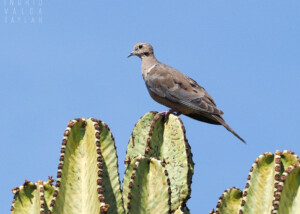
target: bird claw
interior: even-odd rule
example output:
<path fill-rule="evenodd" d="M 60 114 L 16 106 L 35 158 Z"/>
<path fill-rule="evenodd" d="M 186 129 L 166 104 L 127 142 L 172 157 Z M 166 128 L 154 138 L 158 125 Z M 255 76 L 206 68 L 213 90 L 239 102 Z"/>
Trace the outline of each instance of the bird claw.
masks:
<path fill-rule="evenodd" d="M 173 109 L 169 109 L 171 110 L 164 111 L 157 114 L 164 116 L 165 123 L 167 121 L 169 116 L 171 113 L 177 116 L 181 115 L 181 113 Z"/>

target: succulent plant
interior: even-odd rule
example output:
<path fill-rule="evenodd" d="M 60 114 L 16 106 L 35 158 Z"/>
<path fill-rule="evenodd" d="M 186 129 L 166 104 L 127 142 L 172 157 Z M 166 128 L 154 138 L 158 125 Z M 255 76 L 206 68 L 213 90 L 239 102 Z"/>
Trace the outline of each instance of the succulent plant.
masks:
<path fill-rule="evenodd" d="M 86 120 L 82 118 L 70 121 L 64 133 L 59 161 L 56 185 L 51 185 L 54 181 L 51 176 L 46 182 L 40 181 L 33 183 L 26 180 L 22 186 L 13 189 L 14 197 L 11 209 L 11 214 L 69 214 L 86 213 L 93 214 L 99 213 L 118 214 L 161 213 L 188 214 L 189 210 L 185 205 L 190 196 L 194 162 L 193 164 L 191 149 L 185 136 L 185 129 L 180 119 L 172 114 L 167 118 L 155 112 L 148 112 L 140 119 L 135 126 L 128 144 L 125 162 L 125 171 L 122 190 L 119 177 L 117 154 L 113 136 L 107 125 L 101 121 L 91 118 Z M 276 151 L 275 156 L 271 153 L 265 153 L 258 157 L 252 166 L 248 177 L 246 188 L 242 191 L 235 187 L 229 189 L 224 192 L 218 201 L 216 211 L 212 210 L 210 214 L 270 214 L 300 214 L 300 171 L 299 158 L 293 153 L 289 151 Z"/>
<path fill-rule="evenodd" d="M 21 186 L 13 189 L 12 191 L 15 195 L 14 196 L 12 207 L 12 213 L 47 213 L 49 209 L 52 196 L 54 192 L 54 187 L 52 184 L 53 180 L 50 176 L 48 182 L 44 182 L 40 180 L 38 182 L 34 183 L 25 180 L 25 183 Z"/>
<path fill-rule="evenodd" d="M 146 157 L 154 157 L 162 161 L 166 171 L 166 177 L 168 174 L 168 182 L 171 183 L 169 192 L 171 196 L 170 200 L 171 210 L 175 211 L 179 207 L 184 207 L 190 195 L 191 190 L 190 187 L 192 180 L 193 168 L 194 164 L 192 160 L 192 156 L 189 145 L 185 136 L 185 129 L 180 119 L 176 115 L 170 114 L 167 121 L 165 121 L 164 117 L 154 112 L 149 112 L 139 120 L 134 129 L 127 148 L 126 160 L 130 160 L 139 154 L 142 154 Z M 131 174 L 132 168 L 128 165 L 123 182 L 124 205 L 128 204 L 128 199 L 125 197 L 130 190 L 128 187 L 129 177 Z M 128 209 L 126 205 L 124 209 Z"/>
<path fill-rule="evenodd" d="M 259 156 L 255 161 L 250 170 L 245 189 L 242 191 L 235 187 L 226 190 L 219 199 L 217 204 L 216 211 L 212 210 L 209 214 L 257 214 L 255 213 L 264 214 L 296 214 L 300 213 L 300 160 L 292 151 L 276 151 L 275 155 L 271 153 L 265 153 Z"/>
<path fill-rule="evenodd" d="M 113 214 L 126 213 L 189 213 L 186 203 L 190 195 L 193 170 L 193 164 L 191 151 L 185 136 L 185 129 L 180 119 L 174 115 L 170 115 L 167 120 L 161 115 L 154 112 L 149 112 L 138 121 L 133 131 L 128 145 L 125 163 L 126 167 L 123 183 L 123 191 L 120 186 L 117 157 L 114 139 L 108 126 L 101 121 L 91 118 L 86 120 L 81 118 L 69 122 L 62 141 L 61 154 L 59 161 L 56 185 L 52 185 L 54 180 L 50 177 L 47 182 L 40 181 L 33 183 L 27 181 L 20 187 L 13 189 L 14 198 L 11 210 L 12 214 L 25 213 L 31 214 L 40 213 L 66 214 L 87 213 L 109 213 Z"/>

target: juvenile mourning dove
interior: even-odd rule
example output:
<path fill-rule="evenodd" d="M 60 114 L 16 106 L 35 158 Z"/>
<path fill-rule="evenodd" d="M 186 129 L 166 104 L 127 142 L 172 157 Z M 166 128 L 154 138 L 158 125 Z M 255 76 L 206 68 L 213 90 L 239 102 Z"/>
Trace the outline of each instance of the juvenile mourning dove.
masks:
<path fill-rule="evenodd" d="M 128 57 L 135 55 L 142 59 L 142 74 L 149 92 L 152 98 L 159 103 L 172 109 L 163 113 L 177 112 L 179 114 L 183 114 L 196 120 L 218 125 L 222 125 L 243 142 L 245 142 L 224 120 L 222 117 L 223 111 L 218 109 L 212 97 L 208 94 L 204 88 L 199 85 L 196 81 L 186 76 L 177 70 L 160 62 L 155 58 L 152 46 L 147 43 L 137 43 Z"/>

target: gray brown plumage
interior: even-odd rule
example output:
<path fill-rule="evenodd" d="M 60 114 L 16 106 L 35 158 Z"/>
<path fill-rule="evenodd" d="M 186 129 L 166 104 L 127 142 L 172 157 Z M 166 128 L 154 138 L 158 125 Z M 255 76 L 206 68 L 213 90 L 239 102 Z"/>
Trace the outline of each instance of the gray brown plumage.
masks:
<path fill-rule="evenodd" d="M 196 81 L 186 76 L 177 70 L 160 62 L 155 58 L 152 46 L 147 43 L 137 43 L 128 58 L 133 55 L 140 57 L 142 60 L 142 74 L 149 92 L 152 98 L 159 103 L 164 105 L 176 111 L 194 119 L 212 124 L 223 125 L 226 129 L 232 133 L 238 138 L 245 143 L 245 141 L 226 123 L 222 117 L 223 111 L 217 108 L 213 98 L 208 94 L 204 88 L 199 85 Z"/>

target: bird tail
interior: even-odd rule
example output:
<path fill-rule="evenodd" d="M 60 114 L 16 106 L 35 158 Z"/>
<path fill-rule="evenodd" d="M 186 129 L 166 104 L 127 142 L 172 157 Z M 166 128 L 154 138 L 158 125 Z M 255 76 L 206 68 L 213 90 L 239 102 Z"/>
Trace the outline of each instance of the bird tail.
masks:
<path fill-rule="evenodd" d="M 224 120 L 220 115 L 210 115 L 222 125 L 229 131 L 244 143 L 246 144 L 246 141 L 237 134 Z"/>

